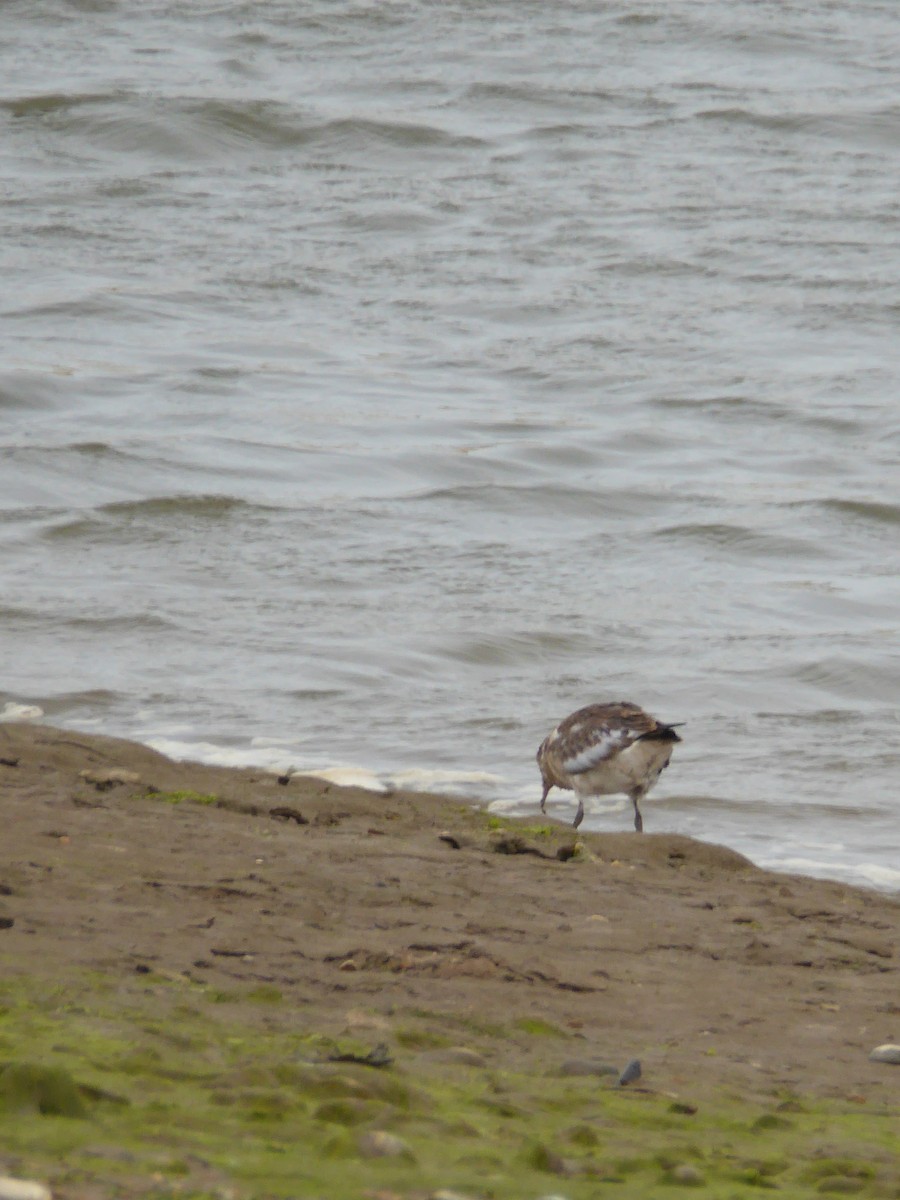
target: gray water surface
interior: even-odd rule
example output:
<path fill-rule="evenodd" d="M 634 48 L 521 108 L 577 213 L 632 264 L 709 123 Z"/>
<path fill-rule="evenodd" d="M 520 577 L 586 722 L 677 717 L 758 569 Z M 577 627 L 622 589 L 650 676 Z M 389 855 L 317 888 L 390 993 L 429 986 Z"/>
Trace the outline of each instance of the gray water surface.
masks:
<path fill-rule="evenodd" d="M 726 843 L 763 863 L 900 889 L 898 566 L 900 539 L 900 101 L 900 27 L 893 2 L 736 3 L 732 0 L 598 3 L 199 3 L 32 0 L 5 4 L 0 60 L 2 315 L 0 378 L 0 705 L 38 705 L 52 722 L 135 737 L 177 755 L 311 769 L 353 765 L 376 777 L 461 790 L 508 810 L 535 812 L 540 791 L 533 751 L 558 718 L 593 699 L 630 699 L 686 727 L 670 768 L 644 807 L 647 830 L 676 830 Z M 586 828 L 629 829 L 625 800 L 598 805 Z M 570 820 L 574 802 L 556 792 L 550 812 Z"/>

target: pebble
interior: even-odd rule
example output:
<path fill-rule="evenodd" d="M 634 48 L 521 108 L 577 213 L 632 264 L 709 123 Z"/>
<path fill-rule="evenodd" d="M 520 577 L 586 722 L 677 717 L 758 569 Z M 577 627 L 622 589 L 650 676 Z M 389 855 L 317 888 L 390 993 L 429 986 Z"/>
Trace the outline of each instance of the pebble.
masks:
<path fill-rule="evenodd" d="M 0 1200 L 52 1200 L 52 1192 L 44 1185 L 35 1181 L 18 1179 L 0 1176 Z"/>
<path fill-rule="evenodd" d="M 618 1086 L 624 1086 L 640 1078 L 642 1074 L 640 1059 L 632 1059 L 627 1064 L 619 1077 Z"/>
<path fill-rule="evenodd" d="M 700 1170 L 694 1166 L 689 1164 L 680 1164 L 673 1169 L 671 1173 L 672 1181 L 683 1186 L 701 1186 L 705 1183 L 705 1178 Z"/>
<path fill-rule="evenodd" d="M 359 1151 L 364 1157 L 402 1157 L 412 1161 L 414 1157 L 409 1145 L 404 1139 L 384 1131 L 368 1131 L 360 1136 L 357 1143 Z"/>
<path fill-rule="evenodd" d="M 869 1056 L 870 1061 L 896 1064 L 900 1064 L 900 1044 L 890 1043 L 885 1043 L 873 1049 Z"/>

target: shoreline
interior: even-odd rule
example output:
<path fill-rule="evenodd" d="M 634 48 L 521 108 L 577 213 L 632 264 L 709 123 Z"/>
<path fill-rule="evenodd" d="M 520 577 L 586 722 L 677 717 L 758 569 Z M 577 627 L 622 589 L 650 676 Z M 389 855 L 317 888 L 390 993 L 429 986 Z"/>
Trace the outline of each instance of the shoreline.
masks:
<path fill-rule="evenodd" d="M 868 1060 L 874 1046 L 900 1040 L 900 898 L 838 882 L 765 871 L 733 851 L 674 834 L 575 834 L 569 825 L 494 817 L 460 800 L 410 791 L 382 795 L 297 775 L 284 785 L 268 772 L 174 762 L 137 743 L 38 725 L 2 725 L 0 729 L 0 816 L 5 830 L 0 913 L 6 987 L 44 995 L 81 994 L 91 979 L 118 1013 L 146 1003 L 148 988 L 159 1011 L 169 1011 L 173 995 L 229 997 L 211 1017 L 269 1037 L 296 1034 L 358 1045 L 384 1043 L 398 1062 L 438 1071 L 558 1079 L 567 1062 L 621 1068 L 633 1057 L 642 1061 L 644 1093 L 694 1105 L 753 1104 L 768 1112 L 793 1096 L 873 1116 L 896 1111 L 900 1068 Z M 426 1053 L 457 1047 L 463 1059 L 440 1068 Z"/>
<path fill-rule="evenodd" d="M 516 800 L 497 792 L 504 779 L 479 769 L 406 767 L 397 769 L 371 768 L 352 763 L 294 767 L 295 755 L 270 739 L 240 747 L 228 744 L 155 737 L 143 739 L 128 732 L 112 734 L 70 726 L 43 725 L 44 713 L 38 706 L 9 702 L 6 709 L 22 711 L 22 716 L 0 714 L 0 727 L 31 724 L 89 737 L 110 738 L 147 748 L 178 764 L 278 775 L 285 771 L 297 777 L 319 780 L 340 787 L 359 787 L 381 796 L 410 791 L 471 804 L 506 819 L 531 821 L 541 819 L 538 809 L 539 791 L 536 773 L 533 789 L 519 789 Z M 900 873 L 872 860 L 863 862 L 815 857 L 813 848 L 799 842 L 790 858 L 756 853 L 737 838 L 728 836 L 728 828 L 720 830 L 718 844 L 734 849 L 763 870 L 840 883 L 869 890 L 900 899 Z M 715 803 L 710 797 L 688 794 L 660 797 L 654 792 L 648 802 L 649 832 L 675 832 L 667 827 L 666 803 L 680 807 L 699 803 L 705 808 Z M 598 812 L 605 821 L 605 828 L 586 826 L 584 831 L 603 837 L 631 830 L 627 798 L 602 797 Z M 548 799 L 547 821 L 566 825 L 575 806 L 572 794 L 553 790 Z M 768 819 L 765 811 L 742 815 L 743 823 Z M 705 840 L 695 830 L 677 830 L 685 837 Z M 589 808 L 586 819 L 590 822 L 593 813 Z"/>

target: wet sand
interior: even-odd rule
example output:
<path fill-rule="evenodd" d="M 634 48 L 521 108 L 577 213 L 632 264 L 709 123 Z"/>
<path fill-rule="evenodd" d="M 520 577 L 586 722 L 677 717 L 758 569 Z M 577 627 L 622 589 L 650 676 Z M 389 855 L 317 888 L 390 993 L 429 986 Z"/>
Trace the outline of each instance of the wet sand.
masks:
<path fill-rule="evenodd" d="M 286 998 L 291 1021 L 339 1036 L 361 1011 L 388 1034 L 400 1014 L 416 1011 L 501 1021 L 542 1021 L 572 1033 L 563 1055 L 621 1063 L 638 1056 L 650 1087 L 702 1096 L 726 1087 L 749 1097 L 785 1091 L 885 1104 L 897 1098 L 900 1069 L 868 1061 L 873 1046 L 900 1039 L 900 899 L 839 883 L 765 872 L 726 848 L 664 833 L 585 834 L 575 843 L 571 828 L 536 821 L 499 821 L 459 801 L 406 791 L 385 796 L 296 776 L 285 785 L 266 772 L 174 763 L 139 744 L 36 725 L 0 725 L 0 812 L 3 830 L 0 911 L 4 974 L 37 973 L 56 985 L 84 969 L 122 980 L 149 971 L 230 987 L 275 985 Z M 527 1066 L 548 1052 L 546 1040 L 523 1038 L 501 1047 L 509 1067 Z"/>

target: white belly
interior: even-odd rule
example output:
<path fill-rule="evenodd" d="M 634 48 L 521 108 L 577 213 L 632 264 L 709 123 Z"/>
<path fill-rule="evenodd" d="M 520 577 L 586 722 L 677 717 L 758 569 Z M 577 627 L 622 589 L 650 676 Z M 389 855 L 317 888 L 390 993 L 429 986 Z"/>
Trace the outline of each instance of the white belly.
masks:
<path fill-rule="evenodd" d="M 673 742 L 648 739 L 636 742 L 609 760 L 586 772 L 571 776 L 572 786 L 578 796 L 594 796 L 650 790 L 672 755 Z"/>

